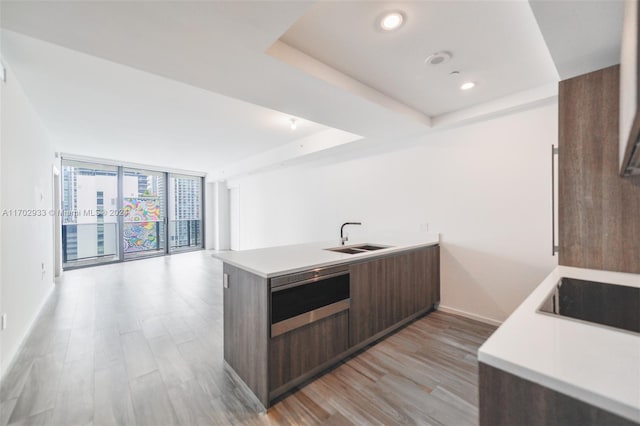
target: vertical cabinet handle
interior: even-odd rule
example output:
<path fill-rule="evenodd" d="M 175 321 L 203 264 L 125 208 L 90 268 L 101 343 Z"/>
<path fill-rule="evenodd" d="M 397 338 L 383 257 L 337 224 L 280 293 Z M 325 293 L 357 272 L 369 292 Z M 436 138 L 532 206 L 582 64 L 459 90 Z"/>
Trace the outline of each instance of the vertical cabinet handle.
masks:
<path fill-rule="evenodd" d="M 552 216 L 551 214 L 552 222 L 552 256 L 559 252 L 559 247 L 556 243 L 555 236 L 556 232 L 555 227 L 555 218 L 556 220 L 555 210 L 555 158 L 558 153 L 558 148 L 552 144 L 551 147 L 551 194 L 552 200 L 551 204 L 552 208 Z"/>
<path fill-rule="evenodd" d="M 228 289 L 229 287 L 229 275 L 227 273 L 223 273 L 223 288 Z"/>

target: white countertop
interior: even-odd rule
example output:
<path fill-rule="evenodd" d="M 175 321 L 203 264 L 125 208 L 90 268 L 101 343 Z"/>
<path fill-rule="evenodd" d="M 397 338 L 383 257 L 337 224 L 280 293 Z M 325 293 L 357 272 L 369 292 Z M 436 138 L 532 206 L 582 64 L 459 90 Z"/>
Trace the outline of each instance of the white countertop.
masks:
<path fill-rule="evenodd" d="M 411 239 L 404 238 L 395 240 L 387 238 L 383 241 L 348 242 L 345 247 L 368 243 L 373 245 L 390 246 L 386 248 L 365 253 L 353 254 L 348 254 L 324 250 L 339 246 L 339 242 L 333 241 L 274 247 L 250 250 L 230 251 L 215 251 L 212 256 L 234 266 L 241 268 L 260 276 L 268 278 L 331 265 L 337 265 L 357 261 L 364 258 L 374 257 L 421 247 L 439 244 L 439 234 L 430 233 Z"/>
<path fill-rule="evenodd" d="M 479 361 L 568 395 L 636 422 L 640 422 L 640 334 L 613 329 L 552 315 L 542 314 L 536 312 L 562 276 L 601 282 L 640 287 L 640 275 L 558 266 L 479 349 Z"/>

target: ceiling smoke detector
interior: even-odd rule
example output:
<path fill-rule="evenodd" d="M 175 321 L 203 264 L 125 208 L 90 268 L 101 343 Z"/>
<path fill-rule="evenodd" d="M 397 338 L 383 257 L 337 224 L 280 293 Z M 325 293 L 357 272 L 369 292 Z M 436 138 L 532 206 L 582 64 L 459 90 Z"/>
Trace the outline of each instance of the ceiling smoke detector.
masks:
<path fill-rule="evenodd" d="M 450 52 L 446 51 L 441 51 L 433 54 L 427 57 L 424 62 L 428 65 L 434 65 L 432 66 L 440 65 L 447 62 L 452 58 L 452 54 Z"/>

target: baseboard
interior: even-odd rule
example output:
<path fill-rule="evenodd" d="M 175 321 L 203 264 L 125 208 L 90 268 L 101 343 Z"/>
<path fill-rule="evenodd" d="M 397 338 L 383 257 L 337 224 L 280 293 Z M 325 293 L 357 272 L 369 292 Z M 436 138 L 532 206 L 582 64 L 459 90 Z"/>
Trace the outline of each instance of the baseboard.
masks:
<path fill-rule="evenodd" d="M 11 359 L 4 370 L 0 375 L 0 386 L 5 377 L 6 373 L 10 371 L 13 367 L 17 359 L 19 353 L 23 350 L 24 346 L 36 323 L 41 314 L 43 308 L 48 301 L 55 287 L 55 282 L 52 282 L 48 292 L 41 302 L 38 308 L 27 329 L 22 337 L 19 345 L 15 352 L 11 355 Z"/>
<path fill-rule="evenodd" d="M 440 305 L 437 310 L 447 313 L 449 313 L 461 316 L 481 322 L 495 326 L 499 326 L 503 323 L 500 321 L 479 315 L 475 314 L 469 312 L 446 306 Z"/>

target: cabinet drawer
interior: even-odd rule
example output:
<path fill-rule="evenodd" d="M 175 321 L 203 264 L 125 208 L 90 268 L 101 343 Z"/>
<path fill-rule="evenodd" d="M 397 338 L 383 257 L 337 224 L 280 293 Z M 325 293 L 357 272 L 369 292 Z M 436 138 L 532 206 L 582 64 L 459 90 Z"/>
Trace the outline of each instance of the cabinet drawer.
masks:
<path fill-rule="evenodd" d="M 348 311 L 344 311 L 337 314 L 270 339 L 269 364 L 269 389 L 273 391 L 318 367 L 347 350 L 349 345 L 349 336 Z"/>

